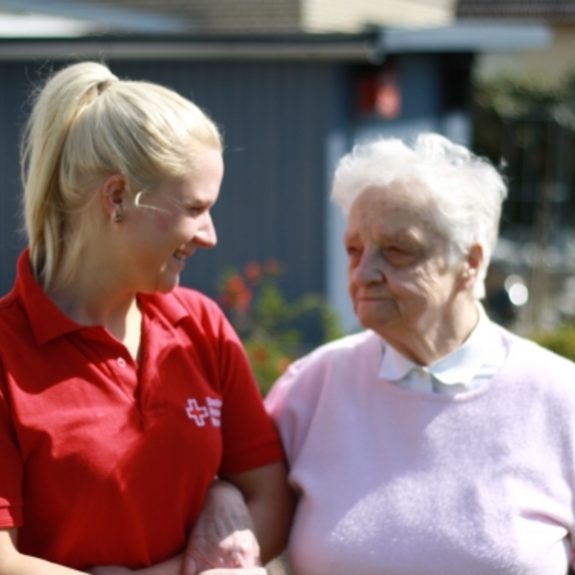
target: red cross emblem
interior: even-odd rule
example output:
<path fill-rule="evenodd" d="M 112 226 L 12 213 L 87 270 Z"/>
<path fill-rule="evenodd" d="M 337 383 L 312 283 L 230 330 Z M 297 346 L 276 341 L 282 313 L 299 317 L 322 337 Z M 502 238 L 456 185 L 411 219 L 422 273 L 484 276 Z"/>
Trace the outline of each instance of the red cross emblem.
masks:
<path fill-rule="evenodd" d="M 209 417 L 208 409 L 203 406 L 199 406 L 196 399 L 188 399 L 188 403 L 186 409 L 187 417 L 194 420 L 197 426 L 201 427 L 205 426 L 205 419 Z"/>

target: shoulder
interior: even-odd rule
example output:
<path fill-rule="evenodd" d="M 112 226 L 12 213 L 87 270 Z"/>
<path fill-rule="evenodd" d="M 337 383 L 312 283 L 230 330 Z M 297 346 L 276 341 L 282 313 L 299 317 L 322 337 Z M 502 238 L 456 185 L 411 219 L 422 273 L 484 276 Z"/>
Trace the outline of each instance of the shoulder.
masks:
<path fill-rule="evenodd" d="M 308 373 L 336 369 L 339 373 L 340 370 L 355 369 L 366 357 L 370 357 L 381 348 L 381 339 L 371 331 L 365 331 L 347 336 L 323 345 L 290 365 L 286 376 L 304 376 Z"/>
<path fill-rule="evenodd" d="M 549 350 L 530 340 L 510 333 L 502 329 L 502 335 L 508 348 L 508 356 L 500 374 L 507 387 L 513 395 L 516 403 L 532 403 L 542 409 L 546 409 L 549 414 L 561 412 L 575 415 L 575 363 Z"/>
<path fill-rule="evenodd" d="M 366 353 L 370 353 L 374 348 L 379 348 L 382 340 L 373 332 L 369 330 L 366 330 L 361 332 L 346 336 L 322 345 L 293 364 L 295 366 L 302 368 L 310 365 L 319 364 L 335 361 L 343 363 L 350 360 L 356 360 L 358 356 Z"/>
<path fill-rule="evenodd" d="M 275 383 L 266 401 L 269 407 L 285 403 L 290 396 L 296 401 L 311 401 L 321 393 L 325 386 L 334 386 L 337 381 L 350 378 L 355 379 L 361 378 L 364 372 L 377 364 L 381 347 L 381 339 L 371 331 L 363 331 L 325 344 L 290 365 L 285 374 Z"/>
<path fill-rule="evenodd" d="M 32 326 L 29 319 L 22 301 L 17 291 L 14 288 L 12 291 L 0 298 L 0 348 L 4 350 L 12 346 L 15 340 L 29 340 L 32 336 Z"/>
<path fill-rule="evenodd" d="M 0 324 L 5 324 L 12 325 L 17 318 L 24 319 L 23 309 L 21 305 L 20 299 L 16 290 L 13 290 L 0 298 Z"/>
<path fill-rule="evenodd" d="M 0 310 L 8 309 L 15 305 L 18 299 L 18 296 L 15 290 L 11 290 L 11 291 L 1 297 L 0 298 Z"/>
<path fill-rule="evenodd" d="M 288 459 L 293 463 L 300 452 L 317 413 L 332 414 L 350 393 L 355 393 L 356 388 L 362 379 L 370 380 L 377 372 L 381 347 L 381 339 L 372 331 L 365 331 L 325 344 L 292 364 L 287 371 L 275 384 L 266 398 L 265 405 L 281 436 Z"/>
<path fill-rule="evenodd" d="M 142 297 L 153 312 L 165 318 L 175 325 L 184 319 L 206 327 L 210 325 L 215 325 L 219 326 L 225 320 L 223 312 L 216 302 L 207 296 L 193 289 L 182 287 L 178 287 L 166 294 L 154 294 Z"/>
<path fill-rule="evenodd" d="M 499 328 L 504 341 L 508 347 L 509 351 L 508 361 L 512 363 L 517 370 L 533 373 L 566 374 L 575 375 L 575 363 L 572 361 L 545 348 L 533 341 L 512 333 L 500 327 Z"/>
<path fill-rule="evenodd" d="M 192 288 L 178 287 L 164 297 L 177 301 L 188 309 L 196 311 L 203 311 L 220 315 L 223 313 L 217 303 L 212 299 L 206 295 Z"/>

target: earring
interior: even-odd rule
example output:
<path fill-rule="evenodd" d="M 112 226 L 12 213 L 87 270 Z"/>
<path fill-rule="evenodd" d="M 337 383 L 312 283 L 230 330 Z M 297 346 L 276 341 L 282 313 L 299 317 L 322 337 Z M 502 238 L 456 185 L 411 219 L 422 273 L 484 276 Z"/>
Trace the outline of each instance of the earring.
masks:
<path fill-rule="evenodd" d="M 113 215 L 113 220 L 115 223 L 119 223 L 123 221 L 123 217 L 120 211 L 118 210 L 116 210 Z"/>

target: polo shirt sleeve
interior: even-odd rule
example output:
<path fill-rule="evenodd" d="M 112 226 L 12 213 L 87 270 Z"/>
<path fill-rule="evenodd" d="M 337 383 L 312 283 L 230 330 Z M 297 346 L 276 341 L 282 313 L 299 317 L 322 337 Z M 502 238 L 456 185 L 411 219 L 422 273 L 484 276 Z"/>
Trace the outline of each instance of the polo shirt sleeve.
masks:
<path fill-rule="evenodd" d="M 245 471 L 283 460 L 285 456 L 278 435 L 272 422 L 263 405 L 262 397 L 254 377 L 243 346 L 235 332 L 222 313 L 220 323 L 220 372 L 222 376 L 222 390 L 224 398 L 222 412 L 223 457 L 220 473 L 226 475 Z"/>
<path fill-rule="evenodd" d="M 4 376 L 0 372 L 0 528 L 18 527 L 22 525 L 22 500 L 23 463 L 19 449 L 10 407 L 7 396 Z"/>

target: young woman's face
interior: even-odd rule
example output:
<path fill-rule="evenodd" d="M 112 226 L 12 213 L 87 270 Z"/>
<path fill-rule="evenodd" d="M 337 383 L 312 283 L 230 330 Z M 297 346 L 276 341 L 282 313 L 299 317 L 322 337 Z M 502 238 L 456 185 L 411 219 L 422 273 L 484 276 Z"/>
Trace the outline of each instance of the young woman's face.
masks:
<path fill-rule="evenodd" d="M 137 291 L 144 293 L 166 293 L 178 286 L 180 274 L 185 266 L 185 260 L 193 255 L 197 247 L 210 248 L 216 245 L 217 238 L 210 212 L 211 208 L 217 200 L 224 170 L 221 151 L 206 148 L 188 174 L 168 182 L 159 189 L 143 194 L 138 205 L 131 209 L 122 225 L 126 226 L 125 259 Z"/>

